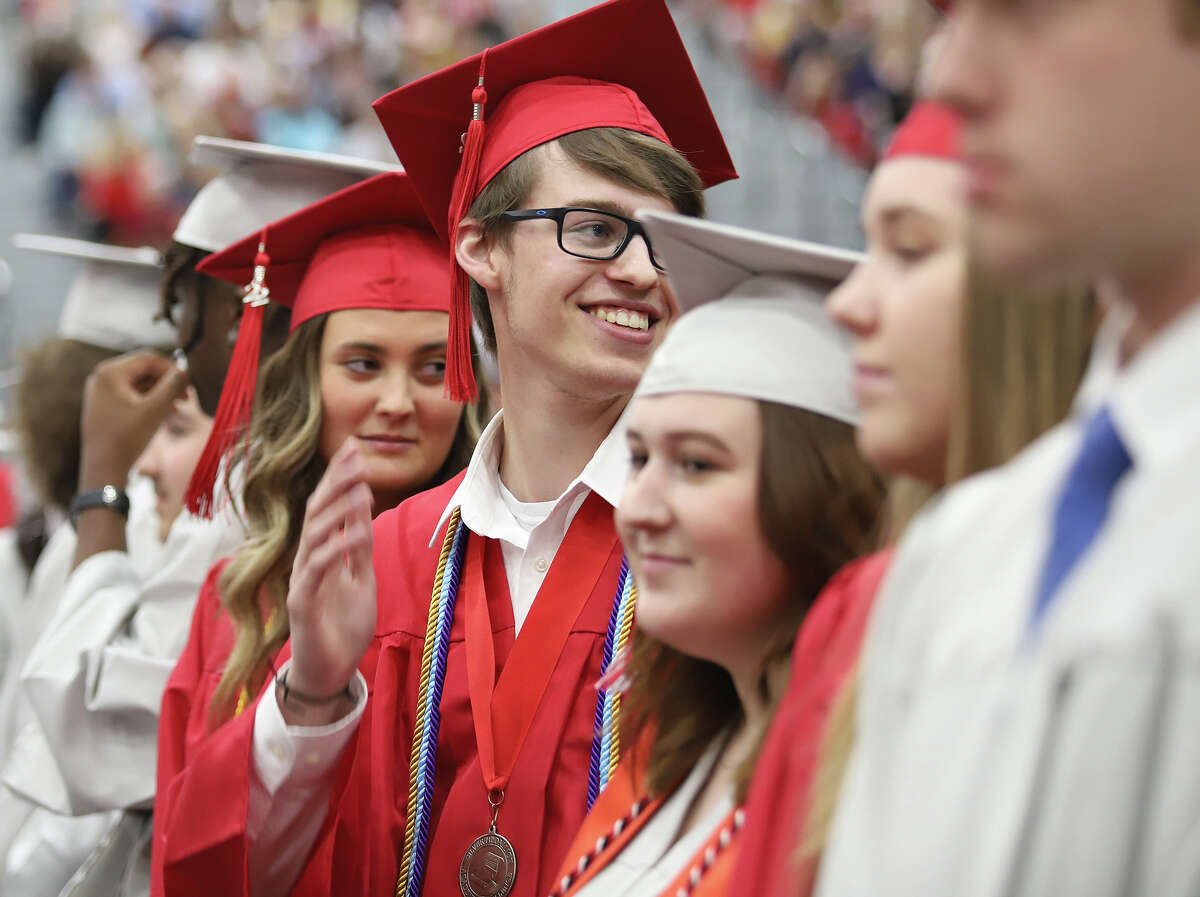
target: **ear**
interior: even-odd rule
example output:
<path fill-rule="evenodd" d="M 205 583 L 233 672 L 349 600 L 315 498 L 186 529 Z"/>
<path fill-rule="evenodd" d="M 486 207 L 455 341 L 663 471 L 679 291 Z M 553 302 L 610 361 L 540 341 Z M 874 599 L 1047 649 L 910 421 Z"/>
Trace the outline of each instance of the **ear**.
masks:
<path fill-rule="evenodd" d="M 494 290 L 499 288 L 501 280 L 491 242 L 484 233 L 480 221 L 472 218 L 466 218 L 461 221 L 457 229 L 455 244 L 456 261 L 466 274 L 486 290 Z"/>

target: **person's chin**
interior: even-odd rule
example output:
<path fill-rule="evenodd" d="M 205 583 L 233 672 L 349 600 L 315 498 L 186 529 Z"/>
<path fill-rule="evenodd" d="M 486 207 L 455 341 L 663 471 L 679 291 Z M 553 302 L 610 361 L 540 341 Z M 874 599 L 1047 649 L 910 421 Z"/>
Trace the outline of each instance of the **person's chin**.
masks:
<path fill-rule="evenodd" d="M 1058 254 L 1048 249 L 1052 244 L 1041 222 L 1001 206 L 977 209 L 973 214 L 972 237 L 972 248 L 979 264 L 997 276 L 1019 280 L 1035 279 L 1052 272 L 1056 262 L 1065 262 L 1070 260 L 1054 257 Z"/>

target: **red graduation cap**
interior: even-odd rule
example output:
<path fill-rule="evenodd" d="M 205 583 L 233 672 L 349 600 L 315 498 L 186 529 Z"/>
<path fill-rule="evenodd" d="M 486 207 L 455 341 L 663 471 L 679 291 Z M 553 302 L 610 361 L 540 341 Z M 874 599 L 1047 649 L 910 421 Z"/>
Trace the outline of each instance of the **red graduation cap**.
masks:
<path fill-rule="evenodd" d="M 249 425 L 256 387 L 264 305 L 269 301 L 292 308 L 291 329 L 321 314 L 348 309 L 428 310 L 450 312 L 450 264 L 443 247 L 430 225 L 409 178 L 403 173 L 384 173 L 344 189 L 306 207 L 208 257 L 196 266 L 199 272 L 237 284 L 246 284 L 245 309 L 211 434 L 189 484 L 185 503 L 191 512 L 211 517 L 215 482 L 220 461 Z"/>
<path fill-rule="evenodd" d="M 453 262 L 454 231 L 481 190 L 511 161 L 534 147 L 572 132 L 601 127 L 622 128 L 649 135 L 674 147 L 688 159 L 707 188 L 738 176 L 698 79 L 664 0 L 611 0 L 589 10 L 518 37 L 398 89 L 377 100 L 374 107 L 436 230 L 450 242 L 453 274 L 447 389 L 456 400 L 474 400 L 476 393 L 470 362 L 468 335 L 470 320 L 467 276 Z"/>
<path fill-rule="evenodd" d="M 937 101 L 923 100 L 915 105 L 894 132 L 883 156 L 883 161 L 904 156 L 923 156 L 958 161 L 962 161 L 961 143 L 962 117 L 951 107 Z"/>

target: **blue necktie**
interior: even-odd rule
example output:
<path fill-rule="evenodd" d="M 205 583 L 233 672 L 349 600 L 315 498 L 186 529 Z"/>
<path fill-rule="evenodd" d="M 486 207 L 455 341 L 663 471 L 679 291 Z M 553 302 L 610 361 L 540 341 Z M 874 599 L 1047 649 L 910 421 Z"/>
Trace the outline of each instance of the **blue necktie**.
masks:
<path fill-rule="evenodd" d="M 1107 517 L 1114 488 L 1133 463 L 1115 428 L 1107 406 L 1100 408 L 1087 424 L 1081 449 L 1067 476 L 1055 509 L 1052 542 L 1043 567 L 1037 591 L 1030 627 L 1036 630 L 1054 599 L 1057 589 L 1097 535 Z"/>

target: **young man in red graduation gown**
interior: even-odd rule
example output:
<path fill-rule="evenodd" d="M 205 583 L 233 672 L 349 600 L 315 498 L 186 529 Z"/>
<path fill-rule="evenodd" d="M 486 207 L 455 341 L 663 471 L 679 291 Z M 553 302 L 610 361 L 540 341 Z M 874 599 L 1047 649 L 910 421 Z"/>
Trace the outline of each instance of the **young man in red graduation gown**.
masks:
<path fill-rule="evenodd" d="M 352 451 L 336 458 L 309 503 L 290 588 L 291 659 L 255 707 L 213 735 L 173 786 L 171 816 L 163 825 L 163 892 L 532 896 L 547 892 L 578 825 L 617 757 L 612 723 L 618 703 L 594 687 L 631 622 L 633 591 L 611 518 L 627 462 L 617 420 L 675 311 L 650 245 L 632 218 L 638 207 L 701 213 L 701 189 L 736 175 L 663 0 L 617 0 L 509 42 L 390 94 L 377 102 L 378 113 L 436 228 L 443 228 L 457 264 L 447 377 L 450 394 L 470 398 L 468 276 L 481 329 L 497 351 L 504 410 L 485 430 L 466 474 L 372 521 L 359 458 Z"/>

